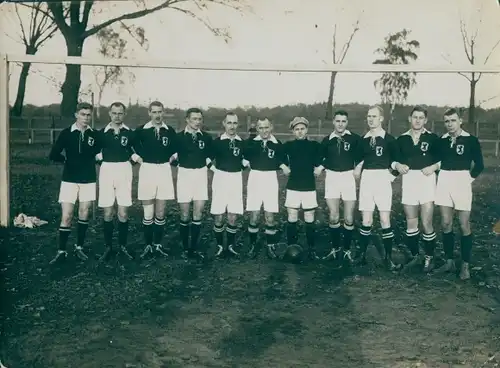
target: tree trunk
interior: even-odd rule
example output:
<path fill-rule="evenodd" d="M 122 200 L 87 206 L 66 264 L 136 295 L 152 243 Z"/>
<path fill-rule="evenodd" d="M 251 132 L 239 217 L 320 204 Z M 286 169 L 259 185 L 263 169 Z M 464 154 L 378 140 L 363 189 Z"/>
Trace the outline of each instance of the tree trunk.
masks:
<path fill-rule="evenodd" d="M 76 106 L 78 102 L 79 91 L 81 86 L 81 65 L 72 65 L 68 64 L 66 67 L 66 73 L 64 82 L 61 88 L 62 98 L 60 109 L 61 116 L 68 117 L 73 117 L 76 110 Z M 67 56 L 82 56 L 84 39 L 78 35 L 71 35 L 71 37 L 65 37 L 67 48 Z"/>
<path fill-rule="evenodd" d="M 325 120 L 329 121 L 333 119 L 333 99 L 334 93 L 335 83 L 337 72 L 332 72 L 331 75 L 330 81 L 329 92 L 326 109 Z"/>
<path fill-rule="evenodd" d="M 24 101 L 26 89 L 27 79 L 31 63 L 23 63 L 22 69 L 20 74 L 17 92 L 16 99 L 14 104 L 11 110 L 11 114 L 18 117 L 22 115 Z"/>
<path fill-rule="evenodd" d="M 20 74 L 17 92 L 16 99 L 14 104 L 11 110 L 11 114 L 14 116 L 21 116 L 22 114 L 23 108 L 26 89 L 27 80 L 31 63 L 23 63 L 22 69 Z M 36 54 L 37 50 L 35 47 L 27 46 L 25 51 L 27 55 L 32 55 Z"/>
<path fill-rule="evenodd" d="M 474 79 L 474 75 L 472 79 L 470 82 L 470 96 L 469 100 L 468 117 L 468 130 L 472 130 L 472 134 L 476 134 L 475 133 L 474 129 L 476 121 L 475 112 L 475 97 L 476 85 L 478 80 Z"/>

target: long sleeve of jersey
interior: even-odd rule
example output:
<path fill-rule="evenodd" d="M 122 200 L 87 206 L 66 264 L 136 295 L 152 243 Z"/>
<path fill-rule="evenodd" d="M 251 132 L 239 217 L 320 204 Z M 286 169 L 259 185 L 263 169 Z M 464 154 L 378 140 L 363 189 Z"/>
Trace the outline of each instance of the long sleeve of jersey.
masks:
<path fill-rule="evenodd" d="M 470 171 L 470 173 L 471 177 L 475 179 L 476 178 L 481 174 L 484 169 L 484 163 L 482 151 L 481 146 L 479 140 L 475 137 L 474 137 L 472 145 L 472 157 L 473 167 Z"/>
<path fill-rule="evenodd" d="M 64 163 L 66 159 L 64 155 L 62 153 L 64 149 L 67 130 L 63 130 L 59 135 L 56 141 L 52 147 L 49 155 L 49 159 L 52 161 L 60 163 Z"/>

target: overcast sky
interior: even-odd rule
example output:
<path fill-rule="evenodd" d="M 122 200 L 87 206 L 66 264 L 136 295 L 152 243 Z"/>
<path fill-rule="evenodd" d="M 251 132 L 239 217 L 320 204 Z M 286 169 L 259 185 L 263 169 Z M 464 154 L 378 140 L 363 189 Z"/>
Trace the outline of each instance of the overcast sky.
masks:
<path fill-rule="evenodd" d="M 201 23 L 174 10 L 164 10 L 141 19 L 134 23 L 145 28 L 150 45 L 148 52 L 133 46 L 133 56 L 141 58 L 238 62 L 250 62 L 280 64 L 331 61 L 331 50 L 333 25 L 337 24 L 338 33 L 337 44 L 341 46 L 349 36 L 354 22 L 360 17 L 360 30 L 355 36 L 344 63 L 371 64 L 376 57 L 374 50 L 383 45 L 384 36 L 405 28 L 412 31 L 410 38 L 420 41 L 419 63 L 443 65 L 448 63 L 445 58 L 456 64 L 464 64 L 466 60 L 459 28 L 460 12 L 472 33 L 479 26 L 478 9 L 482 9 L 476 52 L 478 63 L 482 62 L 500 36 L 500 8 L 495 0 L 350 0 L 249 0 L 253 11 L 241 14 L 225 8 L 212 6 L 200 15 L 210 19 L 213 26 L 228 28 L 232 38 L 228 43 L 208 32 Z M 178 71 L 154 69 L 134 69 L 135 83 L 126 82 L 124 88 L 108 87 L 103 98 L 103 105 L 118 100 L 146 103 L 151 99 L 159 99 L 169 107 L 206 106 L 230 107 L 255 105 L 264 106 L 325 101 L 328 93 L 329 73 L 282 73 L 191 71 Z M 469 92 L 467 79 L 455 74 L 419 74 L 417 78 L 418 86 L 410 92 L 408 104 L 467 105 Z M 61 102 L 57 82 L 63 82 L 64 66 L 35 64 L 29 78 L 25 102 L 38 105 Z M 338 75 L 334 102 L 376 103 L 380 99 L 372 84 L 378 74 L 345 74 Z M 15 37 L 16 21 L 8 12 L 14 5 L 5 3 L 1 5 L 2 18 L 1 48 L 11 53 L 24 53 L 23 47 L 10 38 Z M 91 23 L 97 24 L 105 17 L 118 15 L 135 8 L 133 2 L 116 2 L 110 5 L 100 2 L 96 6 L 101 12 L 91 18 Z M 500 76 L 490 74 L 482 76 L 477 95 L 479 101 L 487 99 L 500 93 Z M 45 55 L 65 55 L 65 45 L 61 36 L 55 36 L 39 53 Z M 10 99 L 14 102 L 20 68 L 13 65 L 10 83 Z M 97 56 L 96 40 L 90 39 L 85 43 L 84 56 Z M 83 75 L 82 89 L 87 90 L 93 82 L 91 67 L 85 67 Z M 487 64 L 500 66 L 500 46 Z M 500 106 L 500 95 L 483 105 L 490 108 Z M 26 15 L 25 24 L 29 25 L 29 14 Z"/>

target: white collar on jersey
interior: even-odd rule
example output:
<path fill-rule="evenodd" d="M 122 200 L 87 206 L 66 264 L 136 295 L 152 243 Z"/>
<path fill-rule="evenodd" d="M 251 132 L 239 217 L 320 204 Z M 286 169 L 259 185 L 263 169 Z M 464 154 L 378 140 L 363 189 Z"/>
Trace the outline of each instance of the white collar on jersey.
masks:
<path fill-rule="evenodd" d="M 71 132 L 75 131 L 76 130 L 82 131 L 81 130 L 76 123 L 76 122 L 71 125 Z M 82 132 L 87 130 L 87 129 L 91 131 L 93 130 L 88 124 L 87 127 Z"/>
<path fill-rule="evenodd" d="M 268 139 L 268 141 L 270 141 L 274 143 L 274 144 L 278 144 L 278 142 L 274 135 L 271 134 Z M 261 141 L 263 140 L 261 136 L 259 135 L 252 139 L 256 141 Z"/>
<path fill-rule="evenodd" d="M 199 134 L 197 133 L 203 134 L 201 130 L 199 129 L 198 129 L 195 131 L 191 129 L 190 129 L 187 125 L 183 131 L 184 133 L 195 134 Z"/>
<path fill-rule="evenodd" d="M 113 129 L 112 124 L 113 123 L 108 123 L 104 129 L 104 133 L 105 133 L 111 129 Z M 124 124 L 121 124 L 119 128 L 121 129 L 123 128 L 127 130 L 130 130 L 130 128 Z"/>
<path fill-rule="evenodd" d="M 232 138 L 228 136 L 230 135 L 227 135 L 227 133 L 223 133 L 220 137 L 221 140 L 225 140 L 230 139 Z M 236 134 L 233 138 L 239 141 L 243 140 Z"/>
<path fill-rule="evenodd" d="M 463 130 L 462 130 L 459 136 L 469 136 L 471 135 L 467 132 Z M 449 133 L 445 133 L 442 137 L 442 138 L 446 138 L 450 137 L 450 134 Z"/>
<path fill-rule="evenodd" d="M 411 135 L 411 129 L 402 134 L 403 135 Z M 428 130 L 424 128 L 422 132 L 422 134 L 429 133 L 431 132 L 429 131 Z"/>
<path fill-rule="evenodd" d="M 340 138 L 345 135 L 348 134 L 346 135 L 351 135 L 351 132 L 349 130 L 345 130 L 343 134 L 342 135 L 338 135 L 335 131 L 330 134 L 329 136 L 329 140 L 330 140 L 336 137 L 339 138 Z"/>
<path fill-rule="evenodd" d="M 381 129 L 378 133 L 374 135 L 369 131 L 365 134 L 364 138 L 377 137 L 385 138 L 386 132 L 384 129 Z"/>
<path fill-rule="evenodd" d="M 150 121 L 144 125 L 143 129 L 147 129 L 154 128 L 155 126 L 155 124 L 151 121 Z M 160 126 L 162 128 L 168 129 L 168 126 L 164 123 L 166 122 L 162 122 Z"/>

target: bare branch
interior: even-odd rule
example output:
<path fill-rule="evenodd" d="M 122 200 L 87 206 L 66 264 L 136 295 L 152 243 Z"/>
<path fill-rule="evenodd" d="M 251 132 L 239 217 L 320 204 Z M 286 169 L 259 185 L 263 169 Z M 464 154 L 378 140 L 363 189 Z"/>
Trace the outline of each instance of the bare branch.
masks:
<path fill-rule="evenodd" d="M 17 16 L 20 25 L 21 31 L 21 38 L 22 42 L 26 45 L 28 45 L 28 38 L 27 38 L 23 23 L 22 19 L 19 13 L 19 10 L 17 4 L 15 4 L 15 12 Z"/>
<path fill-rule="evenodd" d="M 169 7 L 174 4 L 180 2 L 180 0 L 168 0 L 155 7 L 147 9 L 143 9 L 138 11 L 125 14 L 108 20 L 84 32 L 83 38 L 86 38 L 95 34 L 100 30 L 107 27 L 112 24 L 120 21 L 127 20 L 136 19 L 144 16 L 159 10 Z"/>
<path fill-rule="evenodd" d="M 500 93 L 498 94 L 497 94 L 486 99 L 482 100 L 478 102 L 478 106 L 484 105 L 483 104 L 495 99 L 499 97 L 500 97 Z"/>
<path fill-rule="evenodd" d="M 63 4 L 59 2 L 47 2 L 47 5 L 51 13 L 52 13 L 53 19 L 58 28 L 61 32 L 65 36 L 70 34 L 71 30 L 69 26 L 66 22 L 66 20 L 68 13 L 64 11 Z"/>
<path fill-rule="evenodd" d="M 466 79 L 470 82 L 472 82 L 472 78 L 461 72 L 458 73 L 458 74 Z"/>
<path fill-rule="evenodd" d="M 334 25 L 333 40 L 332 51 L 333 63 L 335 63 L 337 62 L 336 57 L 336 42 L 337 28 L 337 24 Z"/>
<path fill-rule="evenodd" d="M 340 63 L 343 63 L 351 44 L 355 34 L 359 31 L 360 28 L 359 27 L 360 20 L 359 17 L 355 24 L 352 32 L 348 40 L 343 46 L 340 57 Z"/>
<path fill-rule="evenodd" d="M 94 1 L 85 1 L 84 4 L 83 14 L 81 23 L 83 29 L 86 29 L 88 25 L 89 15 L 90 17 L 90 12 L 94 3 Z"/>
<path fill-rule="evenodd" d="M 490 51 L 485 59 L 484 64 L 486 64 L 493 53 L 500 43 L 500 37 Z"/>
<path fill-rule="evenodd" d="M 465 27 L 464 21 L 461 18 L 460 23 L 460 30 L 462 37 L 464 49 L 469 62 L 473 63 L 473 60 L 471 55 L 470 55 L 468 47 L 470 46 L 469 40 L 467 35 L 467 31 Z"/>

